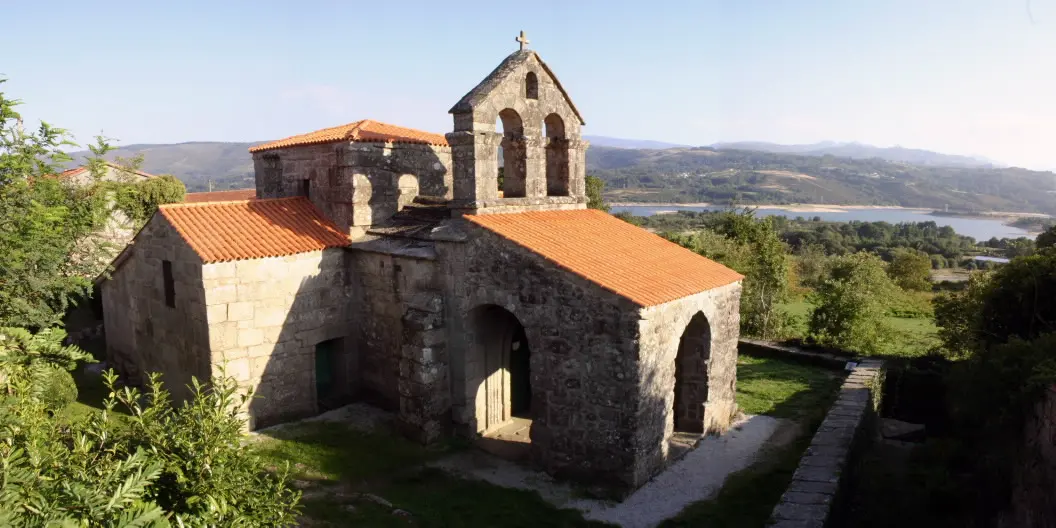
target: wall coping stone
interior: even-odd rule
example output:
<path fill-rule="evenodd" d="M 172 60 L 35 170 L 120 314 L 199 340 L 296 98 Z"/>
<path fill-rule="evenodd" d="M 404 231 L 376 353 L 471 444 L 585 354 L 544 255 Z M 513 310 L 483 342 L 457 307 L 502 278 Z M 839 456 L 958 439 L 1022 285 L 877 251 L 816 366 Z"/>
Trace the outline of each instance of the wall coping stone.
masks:
<path fill-rule="evenodd" d="M 869 359 L 862 361 L 855 366 L 841 387 L 839 396 L 816 431 L 795 472 L 792 481 L 773 510 L 768 525 L 772 528 L 823 528 L 830 516 L 840 488 L 841 478 L 851 459 L 851 449 L 855 439 L 862 433 L 871 413 L 877 410 L 882 380 L 883 361 Z M 771 346 L 765 342 L 749 342 L 756 346 Z M 801 351 L 795 352 L 806 354 L 817 354 Z M 773 347 L 783 349 L 787 347 Z"/>

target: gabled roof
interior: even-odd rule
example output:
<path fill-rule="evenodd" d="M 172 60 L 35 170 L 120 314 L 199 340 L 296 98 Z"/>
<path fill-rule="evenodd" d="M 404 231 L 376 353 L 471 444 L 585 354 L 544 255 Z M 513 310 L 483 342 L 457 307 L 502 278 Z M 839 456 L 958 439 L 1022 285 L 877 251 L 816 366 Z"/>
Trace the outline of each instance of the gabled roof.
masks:
<path fill-rule="evenodd" d="M 295 146 L 300 146 L 348 141 L 400 143 L 421 144 L 439 146 L 447 146 L 447 141 L 444 135 L 392 125 L 371 120 L 361 120 L 348 124 L 324 129 L 305 134 L 297 135 L 255 146 L 250 148 L 249 152 L 258 152 Z"/>
<path fill-rule="evenodd" d="M 471 222 L 538 254 L 562 268 L 643 307 L 653 306 L 733 283 L 744 278 L 739 273 L 647 231 L 600 211 L 585 209 L 581 210 L 532 212 L 509 214 L 472 215 L 464 216 Z"/>
<path fill-rule="evenodd" d="M 226 201 L 235 201 L 256 199 L 256 189 L 240 189 L 238 190 L 212 191 L 208 192 L 186 193 L 184 199 L 184 203 L 196 203 Z"/>
<path fill-rule="evenodd" d="M 333 223 L 323 216 L 306 197 L 287 198 L 223 202 L 167 204 L 159 207 L 159 214 L 167 220 L 205 263 L 283 256 L 349 245 L 348 237 L 340 232 Z"/>
<path fill-rule="evenodd" d="M 483 80 L 478 85 L 465 95 L 448 111 L 452 114 L 470 112 L 481 102 L 516 69 L 533 57 L 537 60 L 545 72 L 553 81 L 555 85 L 564 97 L 567 103 L 579 120 L 581 125 L 585 125 L 583 118 L 554 73 L 534 51 L 526 49 L 517 51 L 510 55 Z"/>

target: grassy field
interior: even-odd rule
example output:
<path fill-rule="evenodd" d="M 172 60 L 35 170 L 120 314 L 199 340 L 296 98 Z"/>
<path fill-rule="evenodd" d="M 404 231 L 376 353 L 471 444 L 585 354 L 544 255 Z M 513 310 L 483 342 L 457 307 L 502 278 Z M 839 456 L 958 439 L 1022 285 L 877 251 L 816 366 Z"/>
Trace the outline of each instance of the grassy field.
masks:
<path fill-rule="evenodd" d="M 890 340 L 882 347 L 880 356 L 913 357 L 924 355 L 933 347 L 939 343 L 937 336 L 938 330 L 931 317 L 904 317 L 886 316 L 883 321 L 891 328 Z M 795 328 L 795 334 L 799 337 L 806 336 L 810 316 L 813 306 L 803 298 L 781 305 L 784 309 L 796 319 Z"/>

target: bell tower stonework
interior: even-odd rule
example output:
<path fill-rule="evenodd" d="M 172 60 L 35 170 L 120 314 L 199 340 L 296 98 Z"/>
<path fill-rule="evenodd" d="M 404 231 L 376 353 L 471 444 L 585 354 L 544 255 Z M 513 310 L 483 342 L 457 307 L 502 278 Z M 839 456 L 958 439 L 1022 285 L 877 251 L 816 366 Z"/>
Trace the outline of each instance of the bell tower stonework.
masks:
<path fill-rule="evenodd" d="M 527 40 L 522 32 L 518 40 L 522 48 L 510 55 L 488 76 L 450 109 L 454 119 L 454 131 L 446 135 L 452 154 L 453 176 L 453 209 L 459 214 L 513 213 L 537 210 L 582 209 L 586 207 L 585 184 L 585 154 L 588 144 L 580 135 L 583 119 L 554 74 L 535 52 L 526 48 Z M 501 187 L 499 181 L 500 165 L 504 172 Z"/>

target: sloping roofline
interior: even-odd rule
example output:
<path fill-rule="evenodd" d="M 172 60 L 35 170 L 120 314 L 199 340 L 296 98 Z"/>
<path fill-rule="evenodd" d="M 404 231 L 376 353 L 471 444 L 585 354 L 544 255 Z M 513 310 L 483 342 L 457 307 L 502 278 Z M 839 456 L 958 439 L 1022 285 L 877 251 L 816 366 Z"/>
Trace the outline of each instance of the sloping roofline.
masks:
<path fill-rule="evenodd" d="M 369 142 L 402 143 L 419 144 L 437 146 L 449 146 L 444 135 L 393 125 L 369 119 L 365 119 L 346 124 L 322 129 L 307 133 L 296 135 L 250 147 L 249 152 L 253 153 L 284 148 L 350 141 Z"/>
<path fill-rule="evenodd" d="M 542 67 L 545 72 L 549 75 L 582 126 L 586 124 L 582 116 L 554 73 L 534 50 L 519 50 L 510 55 L 473 89 L 465 95 L 448 111 L 452 114 L 471 112 L 490 92 L 510 75 L 514 69 L 534 57 Z"/>

